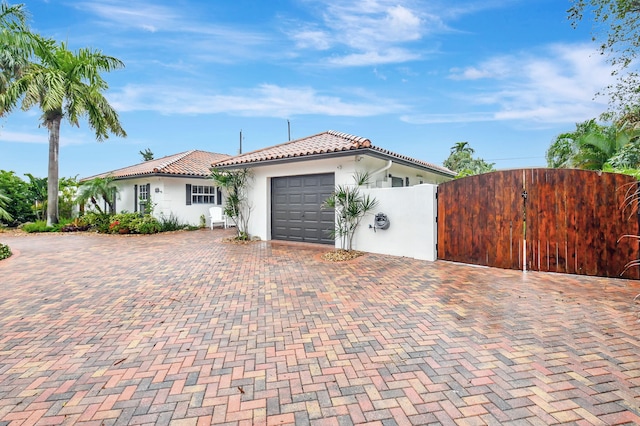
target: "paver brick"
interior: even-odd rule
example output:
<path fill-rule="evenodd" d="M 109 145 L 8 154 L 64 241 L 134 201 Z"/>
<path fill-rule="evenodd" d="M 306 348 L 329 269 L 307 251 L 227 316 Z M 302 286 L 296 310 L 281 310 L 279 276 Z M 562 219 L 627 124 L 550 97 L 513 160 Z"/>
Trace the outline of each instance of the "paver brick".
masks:
<path fill-rule="evenodd" d="M 343 264 L 326 263 L 319 258 L 326 246 L 265 242 L 237 245 L 222 241 L 234 230 L 204 230 L 145 236 L 66 234 L 18 236 L 0 234 L 17 254 L 0 264 L 0 424 L 105 424 L 243 425 L 316 424 L 442 425 L 509 424 L 640 424 L 640 369 L 637 319 L 633 299 L 640 289 L 635 281 L 469 267 L 446 262 L 429 262 L 371 254 Z"/>

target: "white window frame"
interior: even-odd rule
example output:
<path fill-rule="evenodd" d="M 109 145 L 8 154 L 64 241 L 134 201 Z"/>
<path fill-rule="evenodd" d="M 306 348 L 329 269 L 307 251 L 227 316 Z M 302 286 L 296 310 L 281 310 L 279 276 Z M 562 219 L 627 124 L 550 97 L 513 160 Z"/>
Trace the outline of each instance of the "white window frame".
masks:
<path fill-rule="evenodd" d="M 191 204 L 216 204 L 216 197 L 217 189 L 215 186 L 201 185 L 191 185 Z"/>

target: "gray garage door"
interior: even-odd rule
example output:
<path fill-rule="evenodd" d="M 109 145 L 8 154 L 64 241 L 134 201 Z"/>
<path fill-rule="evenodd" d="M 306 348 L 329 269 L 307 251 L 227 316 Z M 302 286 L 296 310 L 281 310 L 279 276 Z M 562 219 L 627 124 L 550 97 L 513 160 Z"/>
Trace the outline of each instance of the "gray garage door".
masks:
<path fill-rule="evenodd" d="M 334 240 L 329 235 L 330 231 L 334 229 L 334 209 L 322 209 L 322 205 L 335 189 L 334 185 L 335 179 L 333 173 L 323 174 L 292 176 L 273 178 L 271 182 L 272 239 L 329 244 L 334 244 Z"/>

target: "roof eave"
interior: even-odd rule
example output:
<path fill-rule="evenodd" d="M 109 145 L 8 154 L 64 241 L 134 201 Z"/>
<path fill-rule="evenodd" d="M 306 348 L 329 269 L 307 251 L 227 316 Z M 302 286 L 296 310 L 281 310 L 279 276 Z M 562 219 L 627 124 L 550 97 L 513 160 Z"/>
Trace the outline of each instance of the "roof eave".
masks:
<path fill-rule="evenodd" d="M 209 175 L 205 176 L 201 175 L 189 174 L 183 174 L 163 173 L 141 173 L 129 175 L 113 177 L 114 182 L 115 181 L 154 177 L 167 177 L 184 178 L 207 179 L 209 178 Z M 92 177 L 86 178 L 80 180 L 81 182 L 90 180 L 96 177 Z"/>
<path fill-rule="evenodd" d="M 448 173 L 443 170 L 439 170 L 420 163 L 401 158 L 370 148 L 359 148 L 349 150 L 328 152 L 317 154 L 309 154 L 302 156 L 293 156 L 274 159 L 262 160 L 236 164 L 219 166 L 214 165 L 213 168 L 217 168 L 223 170 L 227 170 L 265 166 L 295 162 L 335 158 L 359 155 L 367 155 L 386 160 L 391 160 L 395 163 L 417 168 L 443 176 L 453 178 L 456 173 Z"/>

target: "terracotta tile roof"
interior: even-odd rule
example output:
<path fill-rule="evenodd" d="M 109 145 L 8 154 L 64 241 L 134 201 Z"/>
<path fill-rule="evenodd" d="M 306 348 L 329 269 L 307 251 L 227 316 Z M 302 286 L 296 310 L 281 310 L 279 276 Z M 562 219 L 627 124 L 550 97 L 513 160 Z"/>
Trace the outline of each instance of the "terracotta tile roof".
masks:
<path fill-rule="evenodd" d="M 197 150 L 188 151 L 144 162 L 131 166 L 89 177 L 80 180 L 84 181 L 99 177 L 103 177 L 110 176 L 116 178 L 125 178 L 156 174 L 167 175 L 205 177 L 210 175 L 210 169 L 212 164 L 230 158 L 229 155 Z"/>
<path fill-rule="evenodd" d="M 225 159 L 214 165 L 218 167 L 229 167 L 247 165 L 273 161 L 307 157 L 303 159 L 311 159 L 316 155 L 324 155 L 349 151 L 370 150 L 392 159 L 397 159 L 434 170 L 448 175 L 455 176 L 454 172 L 444 167 L 402 155 L 374 146 L 369 139 L 331 130 L 325 132 L 254 151 Z"/>

